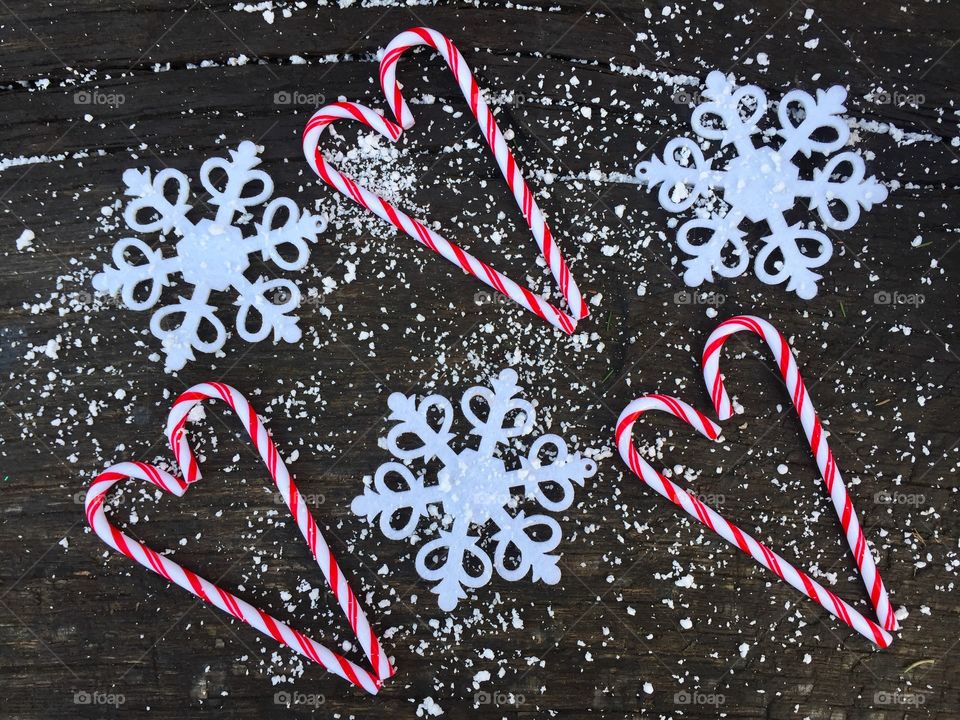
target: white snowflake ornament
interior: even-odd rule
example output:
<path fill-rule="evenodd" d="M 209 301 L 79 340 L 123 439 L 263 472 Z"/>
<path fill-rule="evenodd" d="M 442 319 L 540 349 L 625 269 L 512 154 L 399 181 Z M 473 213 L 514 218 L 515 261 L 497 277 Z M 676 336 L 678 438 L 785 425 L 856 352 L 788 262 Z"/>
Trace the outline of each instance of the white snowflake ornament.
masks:
<path fill-rule="evenodd" d="M 127 169 L 122 176 L 130 197 L 123 216 L 129 228 L 139 233 L 159 233 L 163 241 L 176 235 L 176 256 L 167 256 L 138 238 L 121 238 L 112 249 L 113 266 L 106 265 L 92 280 L 95 290 L 120 296 L 129 309 L 143 311 L 155 306 L 164 287 L 172 284 L 171 276 L 179 272 L 184 282 L 194 286 L 191 294 L 153 312 L 150 329 L 162 343 L 168 371 L 178 370 L 195 357 L 194 350 L 212 354 L 224 346 L 228 332 L 208 301 L 212 292 L 236 291 L 238 309 L 235 324 L 237 333 L 248 342 L 260 342 L 272 332 L 275 341 L 297 342 L 302 336 L 295 317 L 288 314 L 300 304 L 300 292 L 292 281 L 284 279 L 246 278 L 250 255 L 257 253 L 286 271 L 302 270 L 309 258 L 309 246 L 326 227 L 326 219 L 300 210 L 290 198 L 278 197 L 267 203 L 275 187 L 269 174 L 258 169 L 260 147 L 245 140 L 226 158 L 208 158 L 200 168 L 200 182 L 217 209 L 214 219 L 188 220 L 190 184 L 186 174 L 174 169 L 163 169 L 153 177 L 150 170 Z M 243 225 L 249 221 L 247 209 L 267 202 L 253 234 L 244 235 Z M 276 216 L 282 211 L 287 215 L 282 225 L 275 226 Z M 218 176 L 223 173 L 222 188 L 218 188 Z"/>
<path fill-rule="evenodd" d="M 479 588 L 490 581 L 494 567 L 504 580 L 519 581 L 529 573 L 533 580 L 555 585 L 560 580 L 559 556 L 551 554 L 561 540 L 561 529 L 554 517 L 517 510 L 521 498 L 531 499 L 548 512 L 558 512 L 569 508 L 574 498 L 574 483 L 580 486 L 597 471 L 596 462 L 569 452 L 565 441 L 553 434 L 539 436 L 531 445 L 527 455 L 519 457 L 519 466 L 509 470 L 501 455 L 502 446 L 532 430 L 536 412 L 530 403 L 518 397 L 517 372 L 506 368 L 491 383 L 491 388 L 473 386 L 462 395 L 461 413 L 473 427 L 469 434 L 477 437 L 476 447 L 452 448 L 454 411 L 450 401 L 439 395 L 430 395 L 417 404 L 416 397 L 395 393 L 389 397 L 390 419 L 399 422 L 388 433 L 387 446 L 393 456 L 402 461 L 420 460 L 425 465 L 438 460 L 441 467 L 429 485 L 425 469 L 415 476 L 403 462 L 390 461 L 377 468 L 372 485 L 352 501 L 352 512 L 373 522 L 379 515 L 379 528 L 388 539 L 398 540 L 412 537 L 422 519 L 433 518 L 438 535 L 420 548 L 415 563 L 418 574 L 435 585 L 439 608 L 450 612 L 466 594 L 464 588 Z M 481 537 L 484 528 L 496 528 L 486 544 Z M 548 463 L 540 456 L 546 452 L 553 458 Z"/>
<path fill-rule="evenodd" d="M 699 216 L 686 221 L 677 232 L 678 247 L 692 259 L 685 260 L 684 282 L 693 288 L 717 276 L 733 278 L 745 272 L 750 260 L 740 223 L 767 223 L 769 231 L 753 265 L 758 278 L 768 284 L 786 283 L 786 288 L 805 300 L 815 296 L 820 275 L 813 270 L 827 263 L 834 246 L 825 233 L 787 222 L 785 214 L 797 205 L 798 198 L 805 197 L 829 230 L 848 230 L 858 221 L 861 212 L 886 199 L 888 190 L 873 177 L 865 178 L 864 161 L 852 150 L 833 155 L 849 140 L 849 129 L 844 119 L 846 92 L 840 85 L 816 92 L 816 97 L 795 88 L 784 95 L 776 107 L 781 143 L 757 147 L 752 140 L 768 107 L 765 93 L 753 84 L 740 87 L 718 70 L 708 74 L 703 102 L 694 109 L 691 124 L 695 133 L 706 140 L 719 142 L 722 149 L 732 145 L 736 155 L 722 168 L 715 168 L 719 157 L 706 158 L 695 140 L 676 137 L 666 144 L 663 160 L 656 157 L 637 166 L 637 177 L 651 189 L 660 184 L 658 200 L 665 209 L 677 214 L 688 210 L 700 201 Z M 802 154 L 808 158 L 817 152 L 828 161 L 805 179 L 793 159 Z M 703 202 L 719 192 L 728 208 L 725 214 L 703 209 Z"/>

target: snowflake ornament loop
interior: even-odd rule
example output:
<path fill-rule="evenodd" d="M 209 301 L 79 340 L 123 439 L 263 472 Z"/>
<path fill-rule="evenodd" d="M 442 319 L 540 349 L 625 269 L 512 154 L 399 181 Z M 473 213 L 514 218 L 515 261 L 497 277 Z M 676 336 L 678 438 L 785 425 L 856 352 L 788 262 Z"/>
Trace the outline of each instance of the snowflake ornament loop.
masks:
<path fill-rule="evenodd" d="M 825 227 L 831 230 L 848 230 L 858 221 L 861 212 L 886 199 L 887 189 L 873 177 L 866 178 L 863 159 L 852 150 L 833 155 L 849 141 L 850 130 L 844 119 L 846 91 L 838 86 L 816 91 L 816 97 L 795 88 L 785 94 L 777 104 L 779 146 L 755 145 L 753 136 L 761 133 L 760 124 L 768 108 L 765 92 L 755 85 L 736 86 L 731 79 L 717 70 L 707 76 L 703 102 L 693 110 L 691 129 L 704 140 L 720 142 L 721 150 L 731 145 L 736 156 L 718 169 L 719 157 L 706 158 L 698 144 L 690 138 L 674 138 L 667 143 L 662 160 L 656 157 L 637 166 L 637 178 L 651 190 L 659 184 L 658 201 L 670 213 L 681 213 L 700 206 L 699 216 L 683 222 L 677 233 L 677 245 L 686 254 L 684 282 L 693 288 L 717 276 L 733 278 L 746 271 L 750 259 L 740 224 L 765 222 L 769 229 L 754 263 L 755 275 L 766 284 L 786 283 L 786 288 L 805 300 L 815 296 L 821 275 L 814 271 L 829 261 L 834 247 L 825 233 L 787 222 L 785 214 L 797 205 L 797 199 L 805 196 Z M 825 157 L 827 164 L 814 170 L 810 179 L 803 178 L 793 158 L 800 155 L 810 158 L 815 152 Z M 728 209 L 725 214 L 704 211 L 701 206 L 715 194 L 721 194 Z"/>
<path fill-rule="evenodd" d="M 548 515 L 515 510 L 521 498 L 531 499 L 545 511 L 556 512 L 571 507 L 576 489 L 597 471 L 596 462 L 569 451 L 566 442 L 555 434 L 542 435 L 531 444 L 527 455 L 519 457 L 519 466 L 509 470 L 499 451 L 513 439 L 532 432 L 536 412 L 530 403 L 518 397 L 517 372 L 506 368 L 486 387 L 472 387 L 463 394 L 459 409 L 472 427 L 469 434 L 477 437 L 476 446 L 457 450 L 452 447 L 454 411 L 451 401 L 435 393 L 418 402 L 415 395 L 392 394 L 388 401 L 394 426 L 387 435 L 387 448 L 400 461 L 440 462 L 440 469 L 429 483 L 424 470 L 416 476 L 403 462 L 389 461 L 377 468 L 372 485 L 352 501 L 352 511 L 372 522 L 378 518 L 382 534 L 393 541 L 412 537 L 422 519 L 439 518 L 437 536 L 419 549 L 415 563 L 418 574 L 437 585 L 431 590 L 438 595 L 439 608 L 450 612 L 466 594 L 464 588 L 479 588 L 491 580 L 494 568 L 504 580 L 519 581 L 529 573 L 533 580 L 555 585 L 560 579 L 559 556 L 552 554 L 562 538 L 559 523 Z M 493 547 L 492 556 L 472 529 L 490 526 L 497 528 L 489 540 Z M 544 463 L 544 454 L 553 459 Z"/>
<path fill-rule="evenodd" d="M 183 281 L 194 286 L 190 296 L 180 296 L 177 303 L 156 309 L 151 319 L 150 330 L 162 343 L 168 371 L 178 370 L 195 357 L 194 350 L 211 354 L 224 346 L 228 331 L 208 301 L 212 292 L 236 291 L 236 333 L 248 342 L 259 342 L 272 333 L 275 341 L 297 342 L 301 336 L 296 317 L 289 315 L 300 303 L 300 290 L 288 279 L 246 278 L 251 255 L 259 252 L 262 258 L 289 272 L 302 269 L 309 259 L 310 245 L 326 227 L 326 218 L 303 211 L 288 197 L 277 197 L 267 203 L 275 188 L 268 173 L 257 169 L 261 148 L 246 140 L 229 153 L 231 158 L 209 157 L 200 168 L 200 182 L 216 209 L 215 218 L 190 222 L 190 181 L 182 171 L 167 168 L 153 176 L 150 170 L 127 169 L 124 173 L 125 194 L 131 197 L 124 210 L 125 223 L 134 232 L 178 237 L 175 256 L 168 256 L 137 238 L 121 238 L 112 249 L 113 266 L 106 265 L 92 280 L 95 290 L 120 297 L 130 310 L 146 311 L 158 303 L 162 289 L 172 284 L 172 275 L 179 273 Z M 247 223 L 248 208 L 265 204 L 260 223 L 254 223 L 254 233 L 245 237 L 241 223 Z M 276 224 L 279 213 L 287 215 L 283 224 Z"/>

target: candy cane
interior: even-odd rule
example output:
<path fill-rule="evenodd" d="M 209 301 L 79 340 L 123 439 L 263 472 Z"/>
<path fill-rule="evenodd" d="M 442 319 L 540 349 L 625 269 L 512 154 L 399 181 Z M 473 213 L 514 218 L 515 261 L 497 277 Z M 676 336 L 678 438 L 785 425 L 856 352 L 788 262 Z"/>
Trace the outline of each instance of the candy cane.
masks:
<path fill-rule="evenodd" d="M 720 324 L 708 338 L 702 357 L 704 379 L 720 421 L 732 416 L 732 407 L 719 370 L 720 351 L 729 337 L 741 331 L 750 331 L 762 337 L 772 352 L 797 412 L 847 540 L 878 618 L 885 629 L 892 632 L 898 629 L 899 625 L 864 535 L 858 517 L 827 441 L 813 403 L 800 375 L 797 362 L 785 338 L 766 320 L 752 316 L 736 316 Z"/>
<path fill-rule="evenodd" d="M 415 123 L 412 114 L 402 95 L 400 84 L 396 81 L 396 66 L 401 56 L 407 49 L 420 45 L 432 47 L 441 54 L 451 70 L 484 136 L 550 270 L 568 305 L 575 312 L 577 321 L 588 315 L 588 308 L 554 240 L 546 220 L 524 178 L 523 174 L 481 93 L 469 66 L 454 44 L 446 37 L 435 30 L 421 27 L 408 30 L 395 37 L 385 49 L 380 68 L 380 80 L 387 102 L 402 128 L 409 129 Z"/>
<path fill-rule="evenodd" d="M 665 412 L 682 420 L 709 439 L 717 440 L 721 429 L 703 414 L 679 399 L 662 395 L 648 395 L 633 401 L 622 412 L 617 422 L 615 437 L 618 449 L 623 459 L 635 474 L 653 489 L 725 539 L 792 586 L 822 606 L 833 615 L 882 648 L 887 647 L 892 641 L 890 634 L 833 593 L 737 526 L 729 522 L 694 496 L 655 470 L 640 454 L 631 441 L 633 426 L 642 414 L 649 410 Z"/>
<path fill-rule="evenodd" d="M 320 108 L 308 122 L 304 131 L 303 148 L 307 162 L 326 183 L 459 267 L 566 333 L 572 335 L 578 321 L 588 315 L 588 307 L 569 271 L 543 215 L 526 183 L 516 162 L 465 61 L 451 41 L 441 34 L 425 28 L 416 28 L 400 34 L 388 45 L 381 63 L 380 77 L 385 96 L 400 124 L 395 124 L 369 108 L 355 103 L 340 102 Z M 394 143 L 414 122 L 395 77 L 397 60 L 407 48 L 422 44 L 434 47 L 445 58 L 469 105 L 527 222 L 535 241 L 573 315 L 564 313 L 540 296 L 519 285 L 489 266 L 341 173 L 323 158 L 318 146 L 321 134 L 328 125 L 339 119 L 360 121 Z"/>
<path fill-rule="evenodd" d="M 392 676 L 394 671 L 368 621 L 260 419 L 244 397 L 234 389 L 221 383 L 205 383 L 190 388 L 176 400 L 168 421 L 167 434 L 185 479 L 178 478 L 154 466 L 137 462 L 123 462 L 108 468 L 96 477 L 87 493 L 85 504 L 87 520 L 96 533 L 106 544 L 147 568 L 301 654 L 370 693 L 377 694 L 383 680 Z M 372 673 L 171 560 L 119 530 L 107 520 L 103 506 L 107 494 L 115 483 L 128 478 L 135 478 L 148 481 L 180 498 L 190 485 L 200 479 L 199 469 L 185 437 L 184 428 L 190 408 L 206 398 L 222 398 L 237 412 L 271 474 L 350 624 L 373 669 Z"/>

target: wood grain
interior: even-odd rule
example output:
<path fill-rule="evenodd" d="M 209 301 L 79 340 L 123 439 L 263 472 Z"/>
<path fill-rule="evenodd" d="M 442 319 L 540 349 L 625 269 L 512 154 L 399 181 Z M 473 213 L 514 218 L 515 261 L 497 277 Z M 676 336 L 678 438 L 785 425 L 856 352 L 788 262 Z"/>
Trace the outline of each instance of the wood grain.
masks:
<path fill-rule="evenodd" d="M 5 0 L 0 5 L 4 122 L 0 132 L 0 275 L 0 477 L 0 683 L 4 717 L 289 717 L 415 717 L 428 696 L 450 717 L 531 717 L 948 718 L 957 716 L 958 422 L 957 292 L 958 76 L 960 5 L 944 2 L 695 2 L 665 13 L 666 3 L 619 1 L 383 7 L 376 3 L 276 5 L 273 24 L 228 2 L 37 3 Z M 612 455 L 612 422 L 626 402 L 644 391 L 667 390 L 706 408 L 696 357 L 715 320 L 704 305 L 676 303 L 681 265 L 656 198 L 614 178 L 689 129 L 690 108 L 673 100 L 663 76 L 702 77 L 715 66 L 777 94 L 790 87 L 847 86 L 858 148 L 892 196 L 840 235 L 819 296 L 808 304 L 746 276 L 716 286 L 719 317 L 746 311 L 771 318 L 794 344 L 896 606 L 910 610 L 891 649 L 882 653 L 646 491 Z M 206 379 L 223 380 L 251 395 L 284 455 L 299 454 L 291 468 L 394 656 L 399 674 L 375 700 L 296 660 L 252 632 L 110 552 L 86 529 L 78 496 L 99 467 L 127 458 L 171 461 L 161 433 L 171 399 L 185 387 Z M 512 306 L 473 303 L 482 287 L 373 220 L 352 224 L 358 214 L 313 180 L 299 155 L 299 131 L 314 108 L 276 104 L 275 93 L 296 91 L 381 104 L 371 55 L 401 30 L 420 23 L 453 37 L 487 90 L 516 92 L 497 112 L 583 289 L 600 300 L 580 342 L 569 341 Z M 557 586 L 495 580 L 446 617 L 412 567 L 416 548 L 386 540 L 348 509 L 363 480 L 389 457 L 383 447 L 389 392 L 457 394 L 511 363 L 540 412 L 538 431 L 558 432 L 608 456 L 563 520 L 562 579 Z M 124 168 L 174 166 L 193 176 L 203 159 L 249 138 L 261 144 L 278 192 L 336 215 L 298 282 L 322 292 L 322 277 L 335 278 L 339 288 L 302 312 L 299 347 L 229 343 L 222 358 L 203 357 L 175 376 L 164 374 L 145 316 L 91 298 L 89 280 L 125 229 L 100 209 L 117 206 Z M 181 501 L 128 491 L 113 514 L 141 537 L 320 638 L 341 642 L 349 633 L 233 418 L 216 406 L 202 425 L 205 480 Z M 863 604 L 862 591 L 781 386 L 759 346 L 743 342 L 727 351 L 728 382 L 744 409 L 716 447 L 669 422 L 642 422 L 643 438 L 665 437 L 664 462 L 703 472 L 691 483 L 804 566 L 827 574 L 845 598 Z M 436 96 L 436 103 L 415 105 L 418 124 L 405 136 L 398 166 L 418 179 L 408 199 L 466 247 L 516 278 L 550 291 L 518 214 L 448 73 L 423 51 L 401 61 L 399 75 L 411 97 Z M 113 105 L 77 103 L 77 91 L 124 98 Z M 877 292 L 914 294 L 915 304 L 877 303 Z M 301 580 L 322 590 L 315 608 L 296 591 Z M 26 227 L 36 233 L 33 249 L 17 252 L 14 241 Z M 914 498 L 894 505 L 874 501 L 883 489 Z M 299 693 L 291 710 L 276 700 L 276 692 Z M 357 137 L 348 133 L 332 147 L 345 151 Z M 880 89 L 894 101 L 869 100 Z"/>

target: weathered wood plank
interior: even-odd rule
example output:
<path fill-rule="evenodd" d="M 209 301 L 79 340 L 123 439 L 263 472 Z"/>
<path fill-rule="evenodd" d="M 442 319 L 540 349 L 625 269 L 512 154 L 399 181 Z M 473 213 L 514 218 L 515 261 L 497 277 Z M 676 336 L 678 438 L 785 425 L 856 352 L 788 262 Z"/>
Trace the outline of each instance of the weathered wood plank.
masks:
<path fill-rule="evenodd" d="M 17 1 L 4 6 L 0 78 L 5 110 L 0 142 L 0 237 L 5 238 L 0 293 L 0 476 L 4 477 L 0 537 L 0 683 L 9 717 L 199 716 L 225 711 L 238 718 L 289 716 L 275 692 L 301 693 L 297 714 L 412 717 L 428 696 L 450 717 L 638 716 L 671 717 L 951 718 L 960 704 L 956 667 L 958 368 L 956 333 L 958 138 L 956 52 L 960 8 L 947 3 L 749 3 L 737 0 L 680 7 L 644 2 L 525 3 L 523 7 L 297 7 L 276 1 L 274 24 L 226 3 L 73 3 L 70 9 Z M 391 391 L 459 393 L 509 362 L 539 406 L 540 425 L 596 450 L 610 448 L 615 414 L 637 394 L 658 388 L 706 405 L 695 361 L 715 320 L 705 305 L 677 303 L 682 268 L 656 198 L 617 178 L 689 126 L 690 108 L 674 98 L 678 76 L 702 77 L 717 66 L 770 91 L 844 83 L 870 170 L 893 186 L 890 199 L 840 235 L 819 296 L 805 304 L 748 276 L 716 286 L 719 317 L 746 311 L 771 317 L 793 341 L 896 604 L 911 611 L 893 648 L 882 654 L 661 502 L 609 456 L 563 520 L 563 576 L 558 586 L 495 581 L 463 602 L 450 624 L 413 568 L 414 547 L 386 541 L 348 509 L 364 478 L 385 460 L 386 399 Z M 186 386 L 213 377 L 251 393 L 286 456 L 328 537 L 370 608 L 400 671 L 375 701 L 310 667 L 290 683 L 270 680 L 299 671 L 290 655 L 113 554 L 85 529 L 78 495 L 97 468 L 128 457 L 170 461 L 161 434 L 171 399 Z M 300 158 L 299 132 L 314 106 L 276 103 L 276 92 L 361 100 L 382 109 L 372 56 L 399 30 L 422 22 L 454 37 L 490 94 L 515 91 L 496 108 L 584 289 L 602 296 L 583 342 L 569 342 L 510 306 L 473 303 L 482 287 L 319 187 Z M 321 297 L 301 312 L 304 339 L 297 348 L 227 342 L 225 358 L 202 358 L 175 376 L 163 374 L 143 315 L 91 299 L 89 280 L 125 229 L 100 209 L 117 203 L 124 168 L 174 166 L 195 177 L 200 161 L 248 137 L 260 143 L 278 192 L 331 213 L 332 222 L 298 282 Z M 213 407 L 202 430 L 205 479 L 181 501 L 126 492 L 116 517 L 138 516 L 132 531 L 321 638 L 343 640 L 345 626 L 232 417 Z M 691 436 L 670 421 L 640 429 L 645 438 L 666 437 L 662 462 L 702 472 L 690 484 L 804 566 L 833 575 L 841 595 L 858 600 L 862 594 L 793 416 L 765 355 L 751 342 L 728 351 L 728 381 L 745 409 L 720 447 Z M 448 72 L 423 52 L 402 61 L 399 73 L 410 97 L 436 99 L 413 107 L 418 121 L 386 166 L 413 184 L 401 198 L 497 268 L 551 292 L 531 244 Z M 876 292 L 920 294 L 915 305 L 877 304 Z M 122 706 L 74 703 L 94 692 L 123 695 Z M 301 580 L 321 590 L 315 608 L 294 591 Z M 24 227 L 37 233 L 32 251 L 13 246 Z M 917 502 L 877 502 L 884 489 Z M 333 147 L 346 151 L 358 136 L 348 131 Z M 76 92 L 100 94 L 84 105 Z"/>

